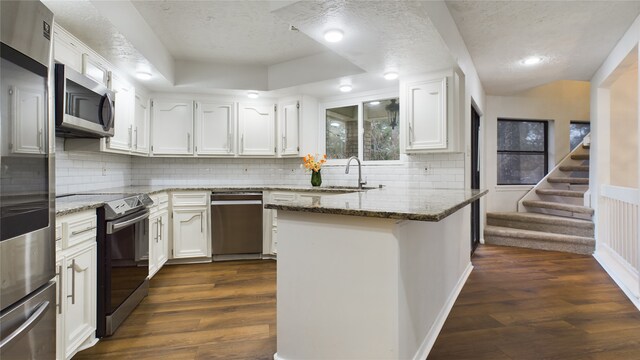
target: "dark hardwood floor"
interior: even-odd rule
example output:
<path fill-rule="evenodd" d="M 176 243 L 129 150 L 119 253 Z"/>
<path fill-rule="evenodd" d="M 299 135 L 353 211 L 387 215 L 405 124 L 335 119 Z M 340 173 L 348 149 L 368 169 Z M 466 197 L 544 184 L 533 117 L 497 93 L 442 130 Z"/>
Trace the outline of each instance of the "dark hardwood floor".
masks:
<path fill-rule="evenodd" d="M 592 258 L 587 256 L 504 247 L 479 245 L 473 260 L 475 268 L 449 316 L 429 358 L 455 360 L 470 359 L 640 359 L 640 313 Z M 165 266 L 151 281 L 150 293 L 112 337 L 101 340 L 97 345 L 76 355 L 75 359 L 271 359 L 276 349 L 276 266 L 274 261 L 243 261 L 206 264 Z"/>
<path fill-rule="evenodd" d="M 272 359 L 276 349 L 276 261 L 252 261 L 219 262 L 207 264 L 173 265 L 163 267 L 151 280 L 149 294 L 120 327 L 112 337 L 103 339 L 95 346 L 77 354 L 74 359 L 255 359 Z"/>
<path fill-rule="evenodd" d="M 640 359 L 640 313 L 591 256 L 484 245 L 479 247 L 472 261 L 475 267 L 454 306 L 429 356 L 428 360 L 445 359 L 489 359 L 493 360 L 508 359 Z"/>

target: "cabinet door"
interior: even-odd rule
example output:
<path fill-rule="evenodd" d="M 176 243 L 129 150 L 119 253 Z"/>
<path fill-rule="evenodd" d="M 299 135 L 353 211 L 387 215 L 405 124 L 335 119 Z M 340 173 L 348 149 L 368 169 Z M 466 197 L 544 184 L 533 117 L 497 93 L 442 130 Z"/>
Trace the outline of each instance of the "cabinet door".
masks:
<path fill-rule="evenodd" d="M 53 45 L 54 58 L 56 62 L 64 64 L 69 67 L 80 73 L 82 72 L 82 57 L 83 51 L 79 48 L 79 44 L 74 40 L 71 39 L 61 30 L 54 25 L 54 47 Z"/>
<path fill-rule="evenodd" d="M 240 155 L 275 155 L 275 139 L 274 105 L 259 105 L 239 104 L 239 128 L 240 142 L 238 151 Z"/>
<path fill-rule="evenodd" d="M 135 98 L 135 89 L 114 76 L 113 80 L 115 95 L 114 133 L 114 136 L 107 138 L 107 148 L 113 150 L 130 151 L 132 147 L 133 125 L 133 117 Z"/>
<path fill-rule="evenodd" d="M 233 103 L 197 103 L 196 120 L 196 131 L 197 137 L 195 150 L 197 155 L 234 155 L 233 147 L 234 121 L 235 112 Z"/>
<path fill-rule="evenodd" d="M 279 154 L 282 156 L 297 156 L 299 153 L 299 133 L 300 105 L 299 101 L 291 101 L 293 102 L 281 103 L 278 114 L 279 119 L 278 123 L 279 131 Z"/>
<path fill-rule="evenodd" d="M 152 100 L 152 153 L 158 155 L 188 155 L 193 154 L 193 103 L 189 101 Z"/>
<path fill-rule="evenodd" d="M 65 359 L 64 353 L 65 345 L 64 341 L 65 337 L 63 336 L 64 331 L 63 303 L 62 294 L 65 294 L 64 285 L 61 279 L 65 273 L 63 269 L 64 265 L 61 258 L 56 261 L 56 272 L 55 276 L 56 286 L 56 304 L 55 308 L 56 314 L 56 359 L 60 360 Z"/>
<path fill-rule="evenodd" d="M 150 117 L 149 100 L 137 94 L 135 96 L 135 105 L 133 131 L 133 152 L 141 154 L 149 154 L 149 127 Z"/>
<path fill-rule="evenodd" d="M 173 258 L 207 257 L 211 255 L 208 251 L 208 243 L 206 227 L 207 222 L 206 217 L 206 209 L 198 208 L 200 209 L 173 209 Z"/>
<path fill-rule="evenodd" d="M 150 217 L 149 222 L 149 227 L 148 231 L 149 237 L 149 278 L 152 278 L 155 273 L 159 270 L 158 265 L 156 260 L 157 258 L 159 243 L 159 218 L 157 215 Z"/>
<path fill-rule="evenodd" d="M 10 145 L 12 153 L 31 154 L 41 154 L 45 153 L 45 136 L 44 132 L 45 112 L 45 95 L 43 90 L 25 88 L 13 85 L 9 87 L 11 114 L 12 140 Z"/>
<path fill-rule="evenodd" d="M 169 237 L 169 214 L 166 210 L 159 215 L 158 220 L 158 251 L 156 257 L 156 262 L 157 268 L 159 271 L 168 259 Z"/>
<path fill-rule="evenodd" d="M 96 243 L 91 244 L 76 252 L 67 256 L 64 262 L 64 268 L 63 283 L 65 290 L 63 296 L 65 301 L 64 312 L 64 324 L 65 358 L 69 358 L 75 349 L 84 341 L 96 331 L 96 294 L 97 290 L 96 279 Z"/>
<path fill-rule="evenodd" d="M 441 79 L 413 83 L 408 85 L 407 92 L 408 100 L 406 136 L 406 149 L 408 153 L 417 150 L 447 149 L 447 84 L 446 77 Z"/>

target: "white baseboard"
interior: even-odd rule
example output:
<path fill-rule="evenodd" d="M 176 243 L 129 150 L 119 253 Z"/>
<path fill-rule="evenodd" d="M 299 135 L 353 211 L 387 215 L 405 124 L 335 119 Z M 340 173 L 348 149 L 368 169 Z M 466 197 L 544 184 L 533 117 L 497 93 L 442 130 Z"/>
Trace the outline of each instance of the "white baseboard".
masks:
<path fill-rule="evenodd" d="M 610 277 L 618 286 L 638 309 L 640 312 L 640 298 L 629 288 L 627 284 L 629 281 L 633 281 L 634 276 L 628 272 L 626 268 L 616 263 L 615 257 L 602 247 L 601 247 L 592 255 L 604 269 Z M 635 276 L 636 285 L 639 281 L 637 276 Z"/>
<path fill-rule="evenodd" d="M 470 262 L 464 271 L 455 287 L 450 294 L 445 305 L 441 310 L 431 328 L 428 332 L 413 358 L 415 360 L 422 360 L 426 359 L 432 348 L 452 308 L 469 276 L 473 269 L 472 263 Z"/>

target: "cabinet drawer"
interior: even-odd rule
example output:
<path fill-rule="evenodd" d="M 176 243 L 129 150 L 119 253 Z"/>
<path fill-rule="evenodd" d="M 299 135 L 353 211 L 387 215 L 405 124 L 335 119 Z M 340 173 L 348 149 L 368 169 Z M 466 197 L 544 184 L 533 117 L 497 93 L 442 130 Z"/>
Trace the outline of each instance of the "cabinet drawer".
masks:
<path fill-rule="evenodd" d="M 190 192 L 188 193 L 173 193 L 172 198 L 172 202 L 173 206 L 208 206 L 209 204 L 210 192 Z"/>
<path fill-rule="evenodd" d="M 56 252 L 58 252 L 62 250 L 62 246 L 63 232 L 62 228 L 63 228 L 61 223 L 56 223 L 55 232 L 55 248 Z"/>
<path fill-rule="evenodd" d="M 284 193 L 279 193 L 273 192 L 275 193 L 271 193 L 271 196 L 270 201 L 287 202 L 293 201 L 297 198 L 297 194 L 288 192 Z"/>
<path fill-rule="evenodd" d="M 66 245 L 64 242 L 65 237 L 63 235 L 63 248 L 68 248 L 86 241 L 91 240 L 95 241 L 97 233 L 97 222 L 95 212 L 90 215 L 85 213 L 65 219 L 66 220 L 63 224 L 63 230 L 66 224 Z"/>
<path fill-rule="evenodd" d="M 169 199 L 169 197 L 167 193 L 160 193 L 162 194 L 157 194 L 157 196 L 155 200 L 154 201 L 158 206 L 158 207 L 160 210 L 165 209 L 168 207 Z"/>

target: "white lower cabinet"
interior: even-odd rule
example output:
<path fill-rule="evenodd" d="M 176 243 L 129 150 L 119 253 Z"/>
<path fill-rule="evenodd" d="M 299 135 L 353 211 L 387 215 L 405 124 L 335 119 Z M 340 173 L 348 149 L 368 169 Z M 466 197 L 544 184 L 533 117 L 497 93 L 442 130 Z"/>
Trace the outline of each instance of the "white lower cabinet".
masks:
<path fill-rule="evenodd" d="M 172 257 L 177 259 L 186 258 L 211 257 L 210 242 L 208 227 L 209 202 L 210 192 L 181 192 L 172 194 L 172 238 L 173 242 L 172 253 Z"/>
<path fill-rule="evenodd" d="M 149 222 L 150 228 L 149 235 L 150 233 L 150 247 L 149 276 L 150 278 L 161 269 L 168 259 L 168 237 L 169 231 L 168 212 L 167 210 L 163 210 L 151 217 Z"/>
<path fill-rule="evenodd" d="M 170 238 L 169 235 L 169 198 L 168 193 L 161 193 L 149 195 L 154 203 L 150 210 L 149 227 L 148 231 L 149 237 L 149 278 L 151 278 L 161 269 L 168 259 Z"/>
<path fill-rule="evenodd" d="M 56 228 L 61 230 L 61 250 L 56 253 L 56 263 L 57 299 L 56 303 L 57 319 L 56 331 L 57 351 L 56 358 L 61 359 L 70 359 L 79 351 L 95 343 L 96 318 L 97 268 L 97 253 L 95 220 L 96 214 L 94 210 L 56 217 Z"/>

